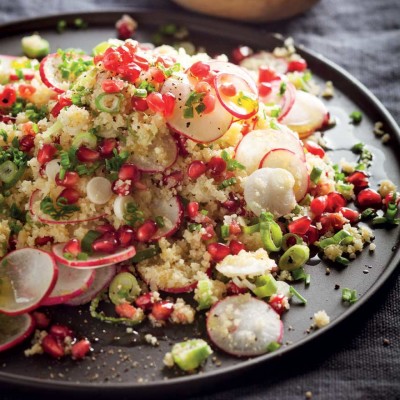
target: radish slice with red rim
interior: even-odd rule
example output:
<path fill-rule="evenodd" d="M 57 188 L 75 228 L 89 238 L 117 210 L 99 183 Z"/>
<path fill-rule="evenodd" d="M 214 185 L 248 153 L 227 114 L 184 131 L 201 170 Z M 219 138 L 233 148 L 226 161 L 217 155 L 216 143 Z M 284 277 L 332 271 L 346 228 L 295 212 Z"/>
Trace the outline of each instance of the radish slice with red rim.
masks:
<path fill-rule="evenodd" d="M 248 81 L 237 75 L 229 73 L 218 73 L 214 80 L 216 93 L 220 102 L 225 108 L 229 112 L 235 117 L 242 119 L 248 119 L 258 112 L 258 91 L 249 85 Z M 229 95 L 225 89 L 228 85 L 232 87 L 235 93 Z"/>
<path fill-rule="evenodd" d="M 278 314 L 266 302 L 252 297 L 248 294 L 243 295 L 231 296 L 216 303 L 209 312 L 207 319 L 207 332 L 212 342 L 220 349 L 229 354 L 240 357 L 257 356 L 268 352 L 268 348 L 271 343 L 281 343 L 283 335 L 283 325 Z"/>
<path fill-rule="evenodd" d="M 44 251 L 32 248 L 23 248 L 10 253 L 3 258 L 0 263 L 0 312 L 10 315 L 16 315 L 25 313 L 37 308 L 53 289 L 56 283 L 58 274 L 58 269 L 54 258 L 48 253 Z"/>
<path fill-rule="evenodd" d="M 0 314 L 0 352 L 6 350 L 15 346 L 23 341 L 31 335 L 35 327 L 35 323 L 33 317 L 29 314 L 25 313 L 20 315 L 14 316 L 9 316 L 4 314 Z"/>
<path fill-rule="evenodd" d="M 74 298 L 70 299 L 65 302 L 66 305 L 75 306 L 85 304 L 89 302 L 94 298 L 103 290 L 109 285 L 116 273 L 116 265 L 110 265 L 105 267 L 99 268 L 96 269 L 94 279 L 91 285 L 82 293 Z"/>
<path fill-rule="evenodd" d="M 287 149 L 273 149 L 266 154 L 260 163 L 260 168 L 281 168 L 286 170 L 292 174 L 295 180 L 295 184 L 293 189 L 297 203 L 304 198 L 308 190 L 309 184 L 309 176 L 306 163 L 302 160 L 293 152 Z"/>
<path fill-rule="evenodd" d="M 121 248 L 117 250 L 114 254 L 94 254 L 89 256 L 86 260 L 70 259 L 65 258 L 63 248 L 64 250 L 65 243 L 60 243 L 52 246 L 52 251 L 55 258 L 58 262 L 65 265 L 69 267 L 86 268 L 97 268 L 106 266 L 125 261 L 131 258 L 136 254 L 136 250 L 134 246 L 130 246 L 126 248 Z"/>
<path fill-rule="evenodd" d="M 168 237 L 174 234 L 180 227 L 182 223 L 184 213 L 184 209 L 181 201 L 179 197 L 175 196 L 170 199 L 161 201 L 158 199 L 154 203 L 152 207 L 152 213 L 154 217 L 162 217 L 164 225 L 163 227 L 159 227 L 157 231 L 152 240 L 157 240 L 163 237 Z"/>
<path fill-rule="evenodd" d="M 183 75 L 178 78 L 172 76 L 166 80 L 161 91 L 163 93 L 172 93 L 175 97 L 176 101 L 172 115 L 167 117 L 167 122 L 170 128 L 177 133 L 181 134 L 196 142 L 205 143 L 214 141 L 226 133 L 230 126 L 232 121 L 232 115 L 224 108 L 220 102 L 216 99 L 214 110 L 208 114 L 193 112 L 193 118 L 184 118 L 184 111 L 189 97 L 193 91 L 194 83 L 191 83 L 186 75 Z"/>
<path fill-rule="evenodd" d="M 294 103 L 290 111 L 285 117 L 281 119 L 281 123 L 287 126 L 294 131 L 298 133 L 301 138 L 305 138 L 317 130 L 323 127 L 329 118 L 329 114 L 327 108 L 321 100 L 312 94 L 302 91 L 297 91 Z"/>
<path fill-rule="evenodd" d="M 240 62 L 240 67 L 250 70 L 258 71 L 259 66 L 267 66 L 279 74 L 286 74 L 288 67 L 288 63 L 285 58 L 280 57 L 276 57 L 273 53 L 264 51 L 259 52 L 246 58 Z"/>
<path fill-rule="evenodd" d="M 271 129 L 255 130 L 250 132 L 244 136 L 237 146 L 235 152 L 235 159 L 245 166 L 248 173 L 251 173 L 256 170 L 265 154 L 274 149 L 281 148 L 290 150 L 297 154 L 301 160 L 305 161 L 305 156 L 302 143 L 289 129 L 282 125 L 279 125 L 279 130 Z"/>
<path fill-rule="evenodd" d="M 58 268 L 59 272 L 56 284 L 50 295 L 43 300 L 41 304 L 46 306 L 50 305 L 61 304 L 80 295 L 88 289 L 92 284 L 95 278 L 96 270 L 94 269 L 82 269 L 72 268 L 59 263 L 58 264 Z"/>

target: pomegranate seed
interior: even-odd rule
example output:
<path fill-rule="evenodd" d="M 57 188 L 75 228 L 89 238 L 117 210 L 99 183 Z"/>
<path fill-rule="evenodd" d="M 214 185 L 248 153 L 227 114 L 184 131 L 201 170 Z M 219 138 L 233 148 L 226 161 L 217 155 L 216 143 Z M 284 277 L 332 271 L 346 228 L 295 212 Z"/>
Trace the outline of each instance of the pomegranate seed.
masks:
<path fill-rule="evenodd" d="M 346 207 L 342 207 L 337 210 L 337 211 L 343 215 L 343 217 L 347 219 L 352 224 L 353 224 L 359 221 L 359 212 L 355 210 Z"/>
<path fill-rule="evenodd" d="M 213 260 L 213 261 L 217 262 L 221 261 L 227 256 L 230 254 L 230 249 L 227 245 L 220 243 L 212 243 L 207 246 L 207 250 L 210 254 Z"/>
<path fill-rule="evenodd" d="M 169 174 L 163 176 L 163 182 L 162 180 L 163 185 L 170 189 L 177 187 L 180 183 L 182 183 L 184 176 L 182 172 L 183 171 L 174 171 Z"/>
<path fill-rule="evenodd" d="M 199 62 L 195 62 L 189 69 L 190 73 L 195 77 L 199 79 L 202 79 L 207 77 L 210 71 L 210 66 L 207 64 L 201 61 L 197 61 Z"/>
<path fill-rule="evenodd" d="M 190 164 L 188 168 L 187 173 L 190 179 L 194 180 L 198 178 L 206 172 L 207 168 L 206 164 L 204 162 L 197 160 L 195 160 Z"/>
<path fill-rule="evenodd" d="M 46 163 L 52 160 L 57 151 L 57 150 L 53 145 L 49 144 L 45 144 L 39 149 L 37 157 L 39 163 L 42 164 Z"/>
<path fill-rule="evenodd" d="M 18 90 L 20 96 L 24 98 L 28 98 L 32 96 L 35 93 L 36 89 L 33 85 L 20 84 Z"/>
<path fill-rule="evenodd" d="M 237 94 L 237 90 L 236 86 L 232 83 L 228 82 L 229 83 L 224 83 L 220 85 L 219 89 L 220 93 L 224 95 L 224 96 L 231 97 L 235 96 Z"/>
<path fill-rule="evenodd" d="M 215 237 L 216 235 L 214 228 L 212 224 L 207 224 L 203 226 L 203 227 L 205 231 L 206 232 L 202 234 L 202 240 L 205 241 L 209 240 Z"/>
<path fill-rule="evenodd" d="M 150 311 L 153 306 L 153 298 L 151 294 L 152 293 L 145 293 L 137 298 L 135 301 L 136 306 L 140 308 L 144 311 Z"/>
<path fill-rule="evenodd" d="M 79 161 L 84 162 L 93 162 L 97 161 L 100 157 L 100 153 L 97 151 L 89 148 L 85 146 L 80 146 L 82 147 L 79 147 L 76 153 L 76 155 Z"/>
<path fill-rule="evenodd" d="M 212 94 L 211 93 L 207 93 L 204 97 L 203 99 L 203 103 L 205 107 L 205 109 L 203 112 L 203 114 L 208 114 L 212 112 L 215 108 L 216 101 L 216 97 Z"/>
<path fill-rule="evenodd" d="M 73 171 L 67 171 L 65 174 L 63 179 L 59 179 L 59 173 L 57 173 L 55 180 L 57 186 L 63 186 L 69 188 L 71 188 L 78 184 L 80 178 L 78 173 Z"/>
<path fill-rule="evenodd" d="M 266 82 L 261 82 L 258 87 L 259 91 L 259 95 L 262 97 L 266 97 L 270 95 L 272 91 L 272 86 L 271 84 Z"/>
<path fill-rule="evenodd" d="M 304 144 L 304 146 L 307 150 L 309 152 L 312 154 L 321 158 L 324 158 L 325 154 L 325 152 L 323 148 L 315 142 L 313 141 L 305 141 Z"/>
<path fill-rule="evenodd" d="M 13 234 L 9 236 L 8 243 L 8 250 L 11 251 L 15 250 L 16 249 L 17 241 L 17 235 Z"/>
<path fill-rule="evenodd" d="M 44 237 L 39 237 L 35 238 L 35 245 L 38 246 L 43 246 L 47 244 L 55 242 L 54 241 L 54 237 L 48 236 L 42 236 Z"/>
<path fill-rule="evenodd" d="M 369 188 L 368 189 L 364 189 L 358 193 L 357 198 L 357 202 L 358 206 L 362 209 L 371 208 L 378 209 L 382 207 L 382 199 L 380 194 L 374 190 Z"/>
<path fill-rule="evenodd" d="M 315 217 L 319 217 L 325 210 L 327 206 L 328 200 L 327 202 L 327 197 L 326 195 L 324 196 L 320 196 L 313 199 L 310 204 L 310 209 L 314 216 Z"/>
<path fill-rule="evenodd" d="M 126 163 L 121 166 L 121 167 L 118 173 L 118 178 L 124 181 L 127 180 L 131 180 L 132 182 L 137 181 L 140 179 L 140 173 L 136 165 L 134 164 Z"/>
<path fill-rule="evenodd" d="M 122 40 L 125 40 L 130 38 L 134 33 L 136 28 L 137 28 L 137 24 L 135 20 L 134 20 L 128 15 L 123 15 L 122 18 L 117 21 L 115 25 L 118 33 L 118 38 Z"/>
<path fill-rule="evenodd" d="M 27 153 L 28 152 L 34 147 L 34 136 L 30 135 L 26 135 L 22 137 L 19 143 L 19 149 L 22 151 Z"/>
<path fill-rule="evenodd" d="M 207 93 L 211 91 L 211 86 L 208 82 L 204 81 L 200 81 L 196 83 L 195 88 L 194 87 L 195 92 L 200 93 Z"/>
<path fill-rule="evenodd" d="M 116 194 L 120 196 L 126 196 L 130 194 L 132 189 L 132 182 L 129 180 L 124 181 L 120 179 L 118 179 L 112 183 L 112 191 Z"/>
<path fill-rule="evenodd" d="M 197 202 L 189 202 L 186 208 L 187 212 L 188 215 L 190 219 L 193 219 L 198 215 L 199 211 L 199 203 Z"/>
<path fill-rule="evenodd" d="M 167 117 L 172 116 L 172 114 L 173 114 L 176 101 L 176 99 L 174 95 L 172 93 L 168 92 L 162 95 L 162 98 L 164 102 L 164 116 Z"/>
<path fill-rule="evenodd" d="M 162 300 L 154 303 L 151 311 L 151 315 L 157 320 L 160 321 L 164 321 L 168 319 L 171 315 L 173 311 L 174 305 L 172 302 L 166 300 Z"/>
<path fill-rule="evenodd" d="M 153 237 L 156 232 L 158 228 L 156 223 L 152 220 L 146 220 L 137 230 L 136 235 L 136 239 L 141 242 L 148 242 Z"/>
<path fill-rule="evenodd" d="M 58 197 L 58 199 L 62 198 L 66 199 L 66 203 L 70 205 L 73 204 L 74 204 L 80 199 L 80 195 L 78 191 L 74 189 L 70 188 L 67 188 L 63 190 Z"/>
<path fill-rule="evenodd" d="M 105 69 L 111 71 L 116 71 L 118 67 L 121 63 L 122 59 L 121 55 L 113 48 L 108 48 L 104 53 L 102 61 Z"/>
<path fill-rule="evenodd" d="M 130 304 L 125 302 L 126 303 L 123 303 L 116 305 L 115 310 L 118 315 L 123 318 L 125 318 L 132 319 L 136 313 L 136 308 L 134 307 Z"/>
<path fill-rule="evenodd" d="M 128 80 L 130 83 L 134 83 L 139 77 L 141 72 L 141 68 L 135 63 L 130 63 L 125 65 L 117 67 L 117 72 L 121 74 L 122 75 L 124 79 Z"/>
<path fill-rule="evenodd" d="M 209 171 L 210 171 L 212 176 L 218 176 L 225 172 L 227 165 L 226 161 L 223 158 L 219 157 L 212 157 L 208 163 L 207 162 L 207 167 Z"/>
<path fill-rule="evenodd" d="M 229 245 L 229 247 L 231 254 L 235 255 L 239 254 L 240 251 L 245 250 L 245 245 L 241 242 L 237 240 L 232 240 Z"/>
<path fill-rule="evenodd" d="M 84 358 L 89 352 L 91 348 L 91 344 L 89 340 L 87 339 L 82 339 L 74 344 L 71 348 L 71 355 L 74 360 L 79 360 Z"/>
<path fill-rule="evenodd" d="M 357 193 L 363 189 L 367 188 L 369 185 L 368 175 L 365 173 L 361 171 L 355 171 L 347 177 L 346 176 L 346 181 L 354 185 L 354 191 Z"/>
<path fill-rule="evenodd" d="M 106 93 L 120 93 L 124 86 L 124 82 L 123 81 L 118 79 L 114 80 L 110 79 L 105 79 L 102 83 L 102 90 Z"/>
<path fill-rule="evenodd" d="M 48 327 L 50 323 L 50 319 L 47 316 L 47 315 L 42 312 L 36 311 L 35 310 L 32 314 L 33 317 L 35 321 L 36 327 L 40 329 L 44 329 Z"/>
<path fill-rule="evenodd" d="M 42 347 L 44 352 L 55 358 L 60 358 L 64 356 L 65 352 L 63 346 L 57 341 L 55 337 L 49 334 L 43 338 L 41 344 Z"/>
<path fill-rule="evenodd" d="M 118 143 L 116 139 L 112 138 L 104 138 L 98 146 L 97 150 L 102 158 L 110 158 L 113 156 L 113 152 L 117 147 Z"/>
<path fill-rule="evenodd" d="M 151 67 L 150 69 L 150 73 L 151 75 L 153 80 L 157 83 L 162 83 L 165 81 L 166 77 L 163 71 L 156 67 Z"/>
<path fill-rule="evenodd" d="M 229 226 L 229 233 L 232 235 L 237 235 L 241 233 L 241 228 L 237 221 L 232 221 Z"/>
<path fill-rule="evenodd" d="M 15 102 L 17 97 L 15 89 L 12 86 L 6 85 L 3 90 L 0 94 L 0 106 L 4 107 L 8 107 L 12 106 Z"/>
<path fill-rule="evenodd" d="M 134 56 L 134 61 L 142 70 L 147 71 L 148 71 L 150 67 L 149 63 L 147 59 L 136 54 Z"/>
<path fill-rule="evenodd" d="M 97 239 L 92 243 L 92 247 L 93 251 L 103 253 L 109 254 L 113 254 L 117 249 L 119 244 L 118 242 L 115 234 L 110 232 L 107 232 Z"/>
<path fill-rule="evenodd" d="M 293 60 L 288 63 L 288 67 L 287 72 L 303 72 L 306 68 L 307 70 L 307 62 L 303 59 L 296 59 L 298 60 Z"/>
<path fill-rule="evenodd" d="M 258 82 L 261 83 L 269 83 L 279 78 L 275 71 L 268 66 L 267 65 L 263 65 L 259 67 L 258 74 Z"/>
<path fill-rule="evenodd" d="M 114 233 L 115 231 L 115 230 L 114 226 L 108 223 L 107 223 L 100 225 L 96 227 L 96 231 L 101 233 L 105 233 L 109 232 Z"/>
<path fill-rule="evenodd" d="M 327 202 L 326 211 L 329 212 L 336 212 L 339 208 L 344 207 L 347 205 L 347 200 L 340 193 L 336 192 L 332 192 L 327 194 Z"/>
<path fill-rule="evenodd" d="M 273 295 L 270 299 L 268 303 L 279 315 L 283 314 L 283 313 L 286 309 L 285 305 L 286 301 L 285 296 L 281 294 L 276 294 L 278 295 Z"/>
<path fill-rule="evenodd" d="M 314 244 L 319 238 L 319 232 L 315 225 L 311 225 L 308 230 L 303 236 L 302 234 L 302 239 L 309 245 Z"/>
<path fill-rule="evenodd" d="M 245 46 L 238 46 L 240 47 L 236 47 L 232 52 L 232 56 L 233 62 L 238 64 L 239 63 L 246 58 L 253 54 L 253 50 L 249 47 Z"/>
<path fill-rule="evenodd" d="M 245 213 L 244 204 L 244 200 L 239 198 L 236 194 L 235 194 L 231 192 L 229 194 L 229 200 L 228 200 L 221 204 L 223 208 L 227 209 L 230 212 L 239 215 L 244 215 Z"/>
<path fill-rule="evenodd" d="M 297 219 L 288 224 L 288 228 L 289 232 L 295 234 L 299 235 L 303 235 L 307 232 L 310 227 L 312 221 L 311 220 L 308 216 L 304 216 L 302 217 Z"/>
<path fill-rule="evenodd" d="M 244 294 L 248 292 L 248 289 L 237 286 L 233 281 L 229 281 L 226 286 L 228 296 L 229 295 L 233 295 Z"/>
<path fill-rule="evenodd" d="M 320 234 L 323 234 L 328 231 L 338 231 L 342 229 L 344 224 L 348 221 L 343 217 L 343 215 L 339 213 L 323 213 L 320 219 L 321 226 L 322 224 L 322 229 L 320 230 Z"/>
<path fill-rule="evenodd" d="M 149 107 L 147 102 L 146 99 L 141 98 L 137 97 L 132 97 L 131 100 L 131 104 L 134 109 L 138 111 L 142 111 L 142 112 L 146 111 Z"/>
<path fill-rule="evenodd" d="M 161 94 L 162 93 L 155 92 L 151 92 L 147 97 L 147 103 L 149 108 L 154 112 L 164 114 L 165 108 L 165 103 Z"/>
<path fill-rule="evenodd" d="M 62 109 L 68 106 L 72 105 L 72 100 L 64 95 L 60 95 L 58 99 L 58 101 L 52 109 L 51 111 L 51 115 L 55 118 L 58 116 Z"/>
<path fill-rule="evenodd" d="M 53 337 L 63 340 L 67 337 L 73 337 L 73 333 L 71 329 L 68 327 L 64 325 L 55 324 L 50 327 L 49 332 Z"/>
<path fill-rule="evenodd" d="M 134 230 L 128 225 L 122 225 L 117 231 L 117 235 L 120 246 L 125 247 L 126 247 L 132 244 L 133 240 L 134 240 L 135 234 Z"/>
<path fill-rule="evenodd" d="M 74 238 L 72 239 L 70 239 L 65 245 L 63 249 L 63 253 L 66 253 L 71 254 L 76 257 L 80 253 L 82 252 L 81 245 L 80 241 L 78 239 Z"/>

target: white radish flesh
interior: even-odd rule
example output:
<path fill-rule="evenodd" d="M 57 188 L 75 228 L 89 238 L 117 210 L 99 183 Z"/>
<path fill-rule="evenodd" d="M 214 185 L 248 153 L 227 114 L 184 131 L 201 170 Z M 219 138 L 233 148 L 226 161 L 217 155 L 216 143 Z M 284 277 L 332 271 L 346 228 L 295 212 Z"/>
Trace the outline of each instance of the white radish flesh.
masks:
<path fill-rule="evenodd" d="M 58 269 L 54 258 L 48 253 L 41 250 L 30 248 L 23 248 L 10 253 L 1 260 L 0 265 L 0 312 L 10 315 L 16 315 L 25 313 L 37 308 L 43 300 L 53 289 L 56 283 L 58 273 Z"/>
<path fill-rule="evenodd" d="M 15 316 L 8 316 L 4 314 L 0 314 L 0 352 L 6 350 L 15 346 L 30 336 L 34 329 L 35 325 L 34 321 L 31 315 L 26 313 L 27 314 L 23 314 Z"/>
<path fill-rule="evenodd" d="M 47 177 L 49 180 L 54 182 L 57 174 L 59 173 L 61 168 L 60 164 L 61 160 L 59 159 L 55 159 L 50 161 L 46 164 L 45 171 L 45 173 Z"/>
<path fill-rule="evenodd" d="M 71 268 L 62 264 L 58 263 L 58 268 L 59 272 L 56 284 L 50 295 L 45 298 L 40 305 L 49 305 L 62 304 L 68 300 L 78 296 L 87 290 L 93 282 L 95 278 L 96 270 Z"/>
<path fill-rule="evenodd" d="M 108 202 L 111 198 L 113 194 L 111 182 L 107 179 L 103 177 L 94 177 L 87 183 L 86 190 L 88 199 L 93 203 L 98 205 L 102 205 Z"/>
<path fill-rule="evenodd" d="M 300 159 L 305 160 L 304 150 L 301 141 L 293 135 L 291 131 L 282 125 L 279 125 L 279 130 L 272 129 L 254 130 L 245 135 L 238 145 L 235 152 L 235 159 L 246 167 L 246 171 L 250 174 L 258 168 L 261 161 L 265 154 L 274 149 L 280 148 L 284 148 L 292 151 L 298 155 Z"/>
<path fill-rule="evenodd" d="M 268 346 L 272 343 L 278 343 L 282 341 L 283 329 L 283 325 L 278 314 L 266 302 L 254 298 L 248 295 L 231 296 L 224 299 L 215 304 L 211 309 L 207 318 L 207 331 L 210 338 L 216 346 L 227 353 L 240 357 L 249 356 L 257 356 L 268 352 Z"/>
<path fill-rule="evenodd" d="M 295 184 L 295 180 L 292 174 L 286 170 L 279 168 L 262 168 L 252 173 L 244 182 L 244 198 L 249 209 L 259 216 L 262 211 L 267 211 L 272 213 L 276 218 L 282 216 L 291 212 L 296 205 L 296 201 L 293 189 Z"/>
<path fill-rule="evenodd" d="M 164 227 L 159 227 L 156 233 L 152 240 L 157 240 L 163 237 L 169 237 L 179 229 L 181 225 L 183 218 L 184 211 L 182 203 L 179 197 L 175 196 L 168 200 L 162 199 L 163 200 L 157 199 L 153 204 L 151 208 L 152 210 L 152 215 L 155 217 L 163 217 Z"/>
<path fill-rule="evenodd" d="M 126 213 L 126 209 L 129 203 L 133 203 L 135 202 L 133 198 L 134 197 L 127 195 L 129 196 L 117 196 L 114 201 L 113 206 L 113 210 L 116 218 L 117 218 L 122 221 L 126 220 L 125 219 L 124 217 Z"/>
<path fill-rule="evenodd" d="M 293 189 L 297 203 L 298 202 L 303 199 L 308 190 L 309 184 L 309 176 L 306 163 L 297 156 L 296 154 L 289 150 L 285 149 L 274 149 L 267 153 L 260 163 L 260 168 L 281 168 L 286 170 L 292 174 L 295 180 L 295 183 Z"/>

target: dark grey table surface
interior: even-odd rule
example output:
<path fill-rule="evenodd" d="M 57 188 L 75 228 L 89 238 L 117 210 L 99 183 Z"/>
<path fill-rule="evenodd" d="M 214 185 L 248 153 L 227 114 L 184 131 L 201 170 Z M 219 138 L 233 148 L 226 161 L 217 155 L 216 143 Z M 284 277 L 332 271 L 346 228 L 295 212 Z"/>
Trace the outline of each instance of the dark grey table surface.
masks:
<path fill-rule="evenodd" d="M 243 375 L 242 381 L 230 382 L 220 387 L 208 388 L 208 394 L 192 398 L 199 400 L 208 399 L 220 400 L 237 399 L 304 399 L 307 391 L 312 392 L 312 399 L 400 399 L 400 282 L 398 268 L 391 278 L 377 294 L 353 316 L 351 324 L 346 324 L 346 328 L 340 327 L 310 348 L 303 350 L 285 364 L 281 362 L 265 371 L 261 368 Z M 282 22 L 261 25 L 264 29 L 292 36 L 296 41 L 322 54 L 343 67 L 368 87 L 384 104 L 399 124 L 400 118 L 400 0 L 322 0 L 306 14 Z M 171 9 L 176 7 L 166 0 L 115 0 L 111 2 L 104 0 L 0 0 L 0 23 L 10 22 L 22 18 L 69 12 L 135 7 L 140 6 Z M 28 398 L 27 394 L 21 394 L 0 388 L 0 398 L 6 400 Z M 384 345 L 384 339 L 389 339 L 389 345 Z"/>

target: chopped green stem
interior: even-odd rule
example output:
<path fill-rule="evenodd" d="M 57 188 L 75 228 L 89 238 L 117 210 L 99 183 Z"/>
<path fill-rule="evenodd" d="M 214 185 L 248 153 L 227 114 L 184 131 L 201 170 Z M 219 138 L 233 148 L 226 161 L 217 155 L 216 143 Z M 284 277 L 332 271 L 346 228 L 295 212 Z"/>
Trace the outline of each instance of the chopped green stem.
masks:
<path fill-rule="evenodd" d="M 290 293 L 298 299 L 303 304 L 307 304 L 307 300 L 292 286 L 290 286 Z"/>

